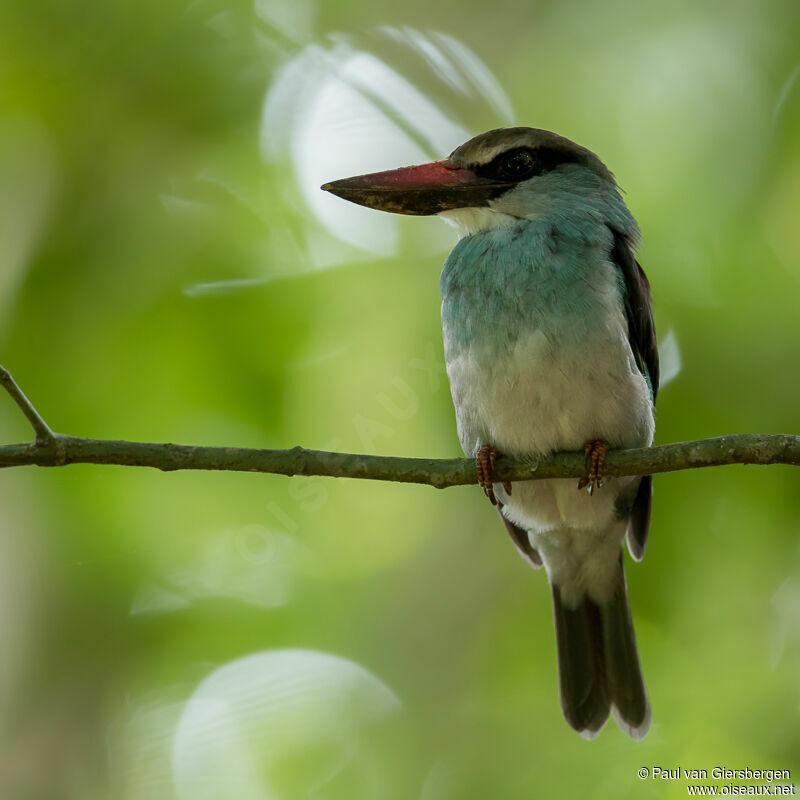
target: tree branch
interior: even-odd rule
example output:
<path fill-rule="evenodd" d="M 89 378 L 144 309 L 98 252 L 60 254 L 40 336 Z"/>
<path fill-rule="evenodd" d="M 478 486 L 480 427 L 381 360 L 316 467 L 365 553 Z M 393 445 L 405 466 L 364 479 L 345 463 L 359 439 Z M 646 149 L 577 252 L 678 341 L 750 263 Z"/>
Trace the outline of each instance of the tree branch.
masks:
<path fill-rule="evenodd" d="M 440 488 L 478 483 L 474 460 L 465 458 L 443 459 L 404 458 L 308 450 L 300 447 L 285 450 L 215 447 L 89 439 L 57 434 L 50 429 L 7 372 L 0 366 L 0 380 L 35 429 L 36 439 L 29 443 L 0 446 L 0 468 L 26 465 L 55 466 L 77 463 L 109 464 L 156 468 L 162 470 L 209 470 L 242 471 L 288 475 L 341 477 L 425 484 Z M 784 434 L 739 434 L 702 440 L 669 444 L 656 447 L 609 451 L 605 464 L 605 476 L 641 475 L 730 464 L 787 464 L 800 466 L 800 436 Z M 579 478 L 585 474 L 585 458 L 583 452 L 564 452 L 537 460 L 501 458 L 496 462 L 494 473 L 497 482 L 561 478 Z"/>

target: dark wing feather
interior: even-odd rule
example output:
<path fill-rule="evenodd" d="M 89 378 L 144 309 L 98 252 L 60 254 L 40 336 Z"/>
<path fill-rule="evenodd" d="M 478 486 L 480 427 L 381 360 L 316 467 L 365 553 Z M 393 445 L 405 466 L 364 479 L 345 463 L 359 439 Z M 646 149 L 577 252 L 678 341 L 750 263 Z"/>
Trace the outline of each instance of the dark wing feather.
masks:
<path fill-rule="evenodd" d="M 501 518 L 507 530 L 523 559 L 531 566 L 535 568 L 541 567 L 543 563 L 540 555 L 531 544 L 528 532 L 505 517 L 502 510 L 502 504 L 498 504 L 497 508 Z"/>
<path fill-rule="evenodd" d="M 652 490 L 652 476 L 648 475 L 641 479 L 631 510 L 627 539 L 629 552 L 635 561 L 641 561 L 644 557 L 650 521 Z"/>
<path fill-rule="evenodd" d="M 658 392 L 659 376 L 659 362 L 656 335 L 651 308 L 649 280 L 635 258 L 629 238 L 613 229 L 614 241 L 611 253 L 611 259 L 619 269 L 624 281 L 625 289 L 624 305 L 628 326 L 628 337 L 637 365 L 650 384 L 654 402 Z"/>
<path fill-rule="evenodd" d="M 638 368 L 649 382 L 654 404 L 657 396 L 659 384 L 659 362 L 656 336 L 651 307 L 649 281 L 634 256 L 630 239 L 619 231 L 612 229 L 614 241 L 610 257 L 620 271 L 625 287 L 624 305 L 628 328 L 628 339 Z M 644 556 L 649 527 L 652 490 L 652 476 L 645 476 L 640 484 L 633 504 L 628 532 L 628 545 L 632 556 L 640 561 Z"/>

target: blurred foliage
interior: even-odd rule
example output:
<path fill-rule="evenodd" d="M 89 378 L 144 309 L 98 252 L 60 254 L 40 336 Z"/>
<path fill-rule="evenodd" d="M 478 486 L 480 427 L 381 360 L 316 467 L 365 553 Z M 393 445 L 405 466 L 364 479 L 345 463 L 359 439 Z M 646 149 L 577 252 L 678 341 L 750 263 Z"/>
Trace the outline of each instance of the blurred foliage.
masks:
<path fill-rule="evenodd" d="M 459 454 L 440 349 L 437 279 L 449 233 L 435 221 L 397 220 L 394 252 L 375 258 L 325 231 L 306 205 L 289 142 L 265 155 L 264 98 L 295 56 L 347 44 L 385 60 L 471 134 L 502 124 L 501 106 L 450 90 L 409 48 L 375 33 L 375 25 L 444 32 L 483 59 L 511 99 L 518 122 L 559 131 L 596 151 L 614 170 L 645 233 L 641 258 L 653 286 L 658 331 L 675 331 L 684 369 L 659 398 L 658 442 L 737 432 L 797 432 L 800 263 L 800 20 L 796 0 L 688 3 L 560 2 L 429 3 L 173 0 L 104 3 L 6 0 L 0 26 L 0 357 L 56 430 L 96 437 L 273 447 L 292 445 L 440 457 Z M 632 743 L 611 724 L 593 744 L 579 739 L 560 718 L 549 593 L 543 576 L 526 570 L 479 491 L 237 474 L 163 474 L 135 469 L 76 466 L 58 470 L 10 469 L 0 476 L 0 795 L 5 798 L 199 798 L 192 765 L 220 764 L 205 789 L 210 797 L 385 797 L 389 798 L 684 797 L 685 783 L 637 779 L 639 766 L 790 768 L 800 776 L 800 492 L 793 468 L 736 467 L 658 476 L 649 557 L 627 571 L 655 724 L 643 744 Z M 341 683 L 298 668 L 297 687 L 237 680 L 231 731 L 222 728 L 202 687 L 249 656 L 283 650 L 344 658 Z M 0 430 L 8 443 L 29 438 L 25 422 L 8 398 L 0 400 Z M 275 756 L 273 739 L 305 725 L 315 734 Z M 189 720 L 197 720 L 198 750 L 184 735 Z M 275 716 L 294 697 L 304 698 L 292 715 Z"/>

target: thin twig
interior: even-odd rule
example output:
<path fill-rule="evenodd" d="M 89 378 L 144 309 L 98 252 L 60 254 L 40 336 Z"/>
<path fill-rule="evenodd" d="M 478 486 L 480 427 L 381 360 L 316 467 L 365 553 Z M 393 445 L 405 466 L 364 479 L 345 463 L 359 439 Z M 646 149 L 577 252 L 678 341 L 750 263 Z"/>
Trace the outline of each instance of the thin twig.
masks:
<path fill-rule="evenodd" d="M 48 442 L 52 443 L 56 439 L 56 435 L 50 428 L 18 385 L 8 370 L 0 364 L 0 382 L 4 387 L 30 423 L 35 433 L 35 439 L 37 443 Z"/>

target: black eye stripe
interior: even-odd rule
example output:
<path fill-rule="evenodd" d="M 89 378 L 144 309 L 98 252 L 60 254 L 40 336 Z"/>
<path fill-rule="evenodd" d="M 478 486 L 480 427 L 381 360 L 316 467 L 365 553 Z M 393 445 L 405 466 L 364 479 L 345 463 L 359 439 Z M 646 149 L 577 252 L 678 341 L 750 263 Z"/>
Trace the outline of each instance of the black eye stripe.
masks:
<path fill-rule="evenodd" d="M 475 171 L 478 175 L 509 183 L 519 182 L 549 172 L 562 164 L 579 162 L 581 159 L 578 154 L 564 150 L 553 148 L 526 148 L 513 148 L 498 155 L 489 163 L 476 167 Z"/>

